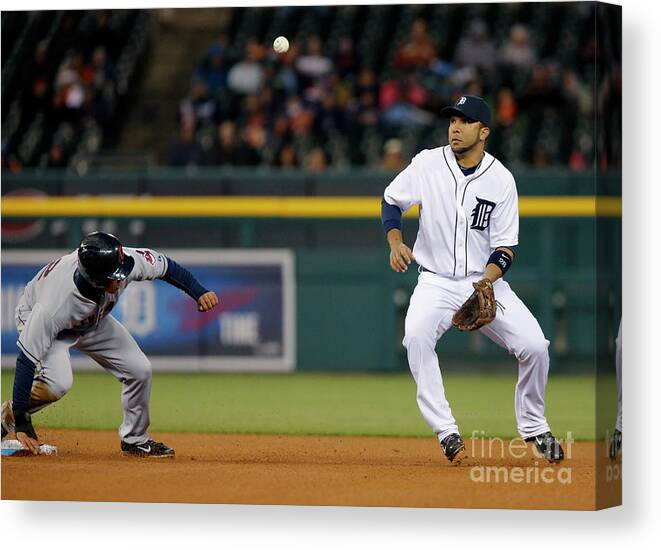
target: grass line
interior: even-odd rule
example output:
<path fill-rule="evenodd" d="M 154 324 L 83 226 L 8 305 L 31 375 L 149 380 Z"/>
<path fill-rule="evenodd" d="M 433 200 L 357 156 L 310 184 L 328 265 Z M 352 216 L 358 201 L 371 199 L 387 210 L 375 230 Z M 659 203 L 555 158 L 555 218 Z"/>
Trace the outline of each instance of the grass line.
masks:
<path fill-rule="evenodd" d="M 415 399 L 415 386 L 409 374 L 339 374 L 299 373 L 294 375 L 178 374 L 156 374 L 153 381 L 151 405 L 152 430 L 157 431 L 316 435 L 431 436 L 431 432 L 419 413 Z M 444 379 L 446 394 L 462 433 L 468 437 L 474 432 L 491 437 L 513 437 L 517 435 L 513 408 L 515 375 L 468 375 L 448 374 Z M 121 422 L 120 385 L 109 373 L 75 373 L 73 390 L 63 399 L 35 415 L 35 426 L 87 429 L 116 429 Z M 570 431 L 576 440 L 594 439 L 595 409 L 594 378 L 590 376 L 551 376 L 547 390 L 545 411 L 555 433 L 563 435 Z M 11 396 L 12 372 L 2 371 L 2 400 Z"/>

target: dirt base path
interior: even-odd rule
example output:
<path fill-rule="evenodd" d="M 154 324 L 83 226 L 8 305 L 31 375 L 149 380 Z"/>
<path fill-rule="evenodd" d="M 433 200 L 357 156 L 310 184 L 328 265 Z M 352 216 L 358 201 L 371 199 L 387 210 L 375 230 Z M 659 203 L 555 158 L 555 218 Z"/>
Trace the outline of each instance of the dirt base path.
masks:
<path fill-rule="evenodd" d="M 571 443 L 570 457 L 563 464 L 553 466 L 535 456 L 532 449 L 504 452 L 500 444 L 490 447 L 482 440 L 467 440 L 467 456 L 460 465 L 447 463 L 434 438 L 405 438 L 192 434 L 152 434 L 155 439 L 164 441 L 176 449 L 176 459 L 137 459 L 120 456 L 117 432 L 60 430 L 41 430 L 41 440 L 59 446 L 59 456 L 2 457 L 2 499 L 201 503 L 221 503 L 362 506 L 591 509 L 621 503 L 620 462 L 612 463 L 606 458 L 604 446 L 590 441 Z M 595 485 L 599 487 L 599 503 L 595 496 Z"/>

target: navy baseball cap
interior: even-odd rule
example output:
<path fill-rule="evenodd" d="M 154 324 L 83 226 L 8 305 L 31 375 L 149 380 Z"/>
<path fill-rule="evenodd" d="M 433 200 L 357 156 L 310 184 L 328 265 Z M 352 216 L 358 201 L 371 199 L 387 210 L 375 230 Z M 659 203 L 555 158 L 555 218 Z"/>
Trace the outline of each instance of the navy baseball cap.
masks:
<path fill-rule="evenodd" d="M 485 126 L 490 127 L 491 123 L 491 113 L 488 105 L 484 99 L 477 96 L 465 95 L 460 97 L 454 105 L 443 108 L 440 113 L 443 117 L 460 116 L 475 122 L 482 122 Z"/>

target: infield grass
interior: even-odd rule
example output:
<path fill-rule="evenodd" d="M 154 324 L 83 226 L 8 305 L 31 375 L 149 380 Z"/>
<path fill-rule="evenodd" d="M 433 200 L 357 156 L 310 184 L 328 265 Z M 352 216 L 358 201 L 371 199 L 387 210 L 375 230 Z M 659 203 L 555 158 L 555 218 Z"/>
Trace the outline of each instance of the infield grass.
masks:
<path fill-rule="evenodd" d="M 159 431 L 214 432 L 231 433 L 414 436 L 430 436 L 431 432 L 421 417 L 415 399 L 415 385 L 409 374 L 335 374 L 305 373 L 268 375 L 244 374 L 164 374 L 154 374 L 151 404 L 151 430 Z M 461 431 L 467 438 L 475 430 L 488 437 L 517 437 L 513 406 L 515 376 L 499 374 L 448 375 L 444 377 L 446 392 Z M 35 426 L 86 429 L 116 429 L 121 422 L 120 384 L 107 373 L 75 372 L 73 388 L 64 398 L 34 416 Z M 547 389 L 546 406 L 547 417 L 555 433 L 563 438 L 570 431 L 575 439 L 594 439 L 595 409 L 594 380 L 593 376 L 551 376 Z M 14 372 L 2 370 L 2 400 L 10 398 Z M 615 395 L 614 382 L 609 380 L 610 394 Z"/>

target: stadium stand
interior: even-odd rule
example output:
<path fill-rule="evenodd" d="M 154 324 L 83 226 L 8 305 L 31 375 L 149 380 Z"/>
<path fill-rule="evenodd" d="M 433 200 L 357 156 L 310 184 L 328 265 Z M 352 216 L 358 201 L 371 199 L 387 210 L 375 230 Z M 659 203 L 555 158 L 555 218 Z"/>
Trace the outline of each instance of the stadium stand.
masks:
<path fill-rule="evenodd" d="M 2 160 L 3 170 L 18 171 L 22 166 L 75 167 L 78 171 L 101 153 L 120 159 L 142 148 L 159 163 L 174 166 L 312 167 L 316 170 L 392 166 L 393 142 L 405 162 L 420 149 L 446 143 L 446 130 L 437 113 L 464 92 L 485 96 L 492 106 L 495 121 L 488 148 L 510 166 L 564 166 L 576 171 L 588 170 L 594 161 L 619 164 L 616 146 L 602 159 L 594 159 L 595 139 L 593 94 L 595 69 L 601 55 L 590 37 L 595 20 L 588 3 L 546 3 L 533 10 L 527 3 L 510 4 L 350 6 L 223 8 L 205 53 L 186 60 L 187 93 L 181 88 L 182 79 L 150 88 L 149 110 L 137 84 L 159 59 L 149 59 L 151 29 L 160 22 L 154 10 L 120 10 L 97 12 L 11 12 L 3 14 L 2 43 Z M 600 99 L 599 107 L 614 106 L 603 131 L 618 136 L 621 127 L 619 67 L 603 77 L 615 79 L 615 93 Z M 126 125 L 129 112 L 146 111 L 128 131 L 138 133 L 151 113 L 158 113 L 151 140 L 143 129 L 141 139 L 124 139 L 120 149 L 113 149 Z M 292 44 L 287 54 L 275 55 L 270 45 L 277 35 L 287 36 Z M 174 99 L 158 96 L 158 89 L 175 90 Z M 171 10 L 176 21 L 193 10 Z M 178 31 L 173 28 L 158 40 L 173 40 Z M 164 115 L 158 104 L 174 109 L 179 97 L 177 111 Z"/>
<path fill-rule="evenodd" d="M 445 130 L 437 115 L 440 108 L 464 93 L 483 95 L 492 103 L 495 121 L 489 149 L 509 163 L 542 167 L 561 164 L 580 171 L 590 166 L 593 137 L 591 128 L 592 102 L 590 87 L 594 75 L 595 53 L 586 30 L 595 24 L 590 10 L 579 4 L 546 4 L 534 13 L 527 4 L 428 5 L 259 8 L 248 10 L 235 9 L 226 33 L 219 37 L 193 72 L 190 96 L 182 100 L 179 116 L 181 134 L 187 134 L 194 146 L 178 138 L 170 152 L 170 164 L 303 166 L 311 153 L 318 159 L 320 149 L 328 167 L 382 166 L 386 142 L 396 138 L 406 159 L 419 149 L 446 143 Z M 280 34 L 288 36 L 292 46 L 287 54 L 275 55 L 269 47 L 273 39 Z M 180 153 L 186 148 L 191 153 L 187 160 Z"/>
<path fill-rule="evenodd" d="M 81 162 L 102 148 L 111 146 L 121 127 L 121 113 L 126 109 L 131 91 L 140 73 L 139 69 L 147 51 L 148 42 L 147 23 L 150 13 L 141 9 L 105 11 L 5 12 L 2 19 L 2 106 L 3 110 L 2 139 L 2 167 L 15 173 L 24 166 L 61 167 Z"/>

